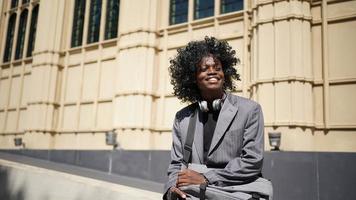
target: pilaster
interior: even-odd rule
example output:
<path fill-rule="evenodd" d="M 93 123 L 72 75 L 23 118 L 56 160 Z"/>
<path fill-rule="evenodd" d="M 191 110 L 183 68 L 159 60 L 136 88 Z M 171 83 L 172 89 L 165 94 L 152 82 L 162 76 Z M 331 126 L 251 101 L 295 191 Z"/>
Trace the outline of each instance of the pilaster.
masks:
<path fill-rule="evenodd" d="M 55 125 L 58 113 L 60 82 L 61 71 L 63 67 L 61 63 L 61 40 L 64 8 L 65 1 L 59 0 L 41 0 L 37 27 L 35 48 L 33 53 L 33 57 L 30 81 L 31 89 L 32 87 L 27 109 L 29 123 L 25 131 L 27 138 L 27 147 L 31 149 L 31 145 L 36 146 L 36 148 L 51 148 L 51 135 L 48 133 L 54 133 L 56 125 Z M 41 142 L 43 145 L 36 143 L 36 138 L 41 137 Z"/>
<path fill-rule="evenodd" d="M 252 50 L 254 58 L 252 58 L 252 82 L 251 89 L 255 94 L 253 95 L 256 100 L 261 103 L 265 114 L 265 123 L 267 131 L 280 131 L 284 132 L 303 133 L 310 134 L 315 126 L 313 115 L 313 95 L 312 91 L 313 83 L 313 76 L 311 54 L 312 41 L 311 40 L 311 14 L 310 1 L 291 1 L 254 1 L 252 5 Z"/>
<path fill-rule="evenodd" d="M 151 118 L 153 110 L 153 101 L 158 98 L 154 84 L 154 77 L 157 72 L 156 59 L 156 53 L 158 50 L 157 43 L 156 22 L 158 2 L 155 0 L 122 0 L 120 3 L 120 10 L 119 37 L 117 57 L 117 65 L 115 78 L 114 115 L 114 127 L 117 128 L 119 133 L 125 134 L 131 132 L 146 134 L 152 131 Z M 150 145 L 149 141 L 131 141 L 131 143 L 137 142 L 141 142 L 143 146 Z M 134 143 L 129 146 L 135 146 Z"/>

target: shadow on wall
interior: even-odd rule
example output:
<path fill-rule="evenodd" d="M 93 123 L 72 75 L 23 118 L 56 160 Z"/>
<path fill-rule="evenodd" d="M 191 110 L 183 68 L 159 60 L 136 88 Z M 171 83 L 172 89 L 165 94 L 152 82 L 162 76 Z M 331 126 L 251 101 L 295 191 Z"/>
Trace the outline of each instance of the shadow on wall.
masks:
<path fill-rule="evenodd" d="M 15 189 L 13 186 L 10 182 L 10 171 L 8 168 L 1 166 L 0 167 L 0 199 L 3 200 L 23 200 L 25 199 L 24 194 L 24 186 L 22 185 L 18 188 Z"/>

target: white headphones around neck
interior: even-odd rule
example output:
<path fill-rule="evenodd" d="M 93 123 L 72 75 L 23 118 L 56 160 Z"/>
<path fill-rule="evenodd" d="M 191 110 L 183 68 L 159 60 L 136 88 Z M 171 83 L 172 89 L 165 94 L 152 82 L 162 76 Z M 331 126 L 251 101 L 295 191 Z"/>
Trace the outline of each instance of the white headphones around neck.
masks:
<path fill-rule="evenodd" d="M 215 99 L 212 103 L 212 107 L 213 111 L 219 111 L 221 109 L 222 105 L 222 99 Z M 209 110 L 207 101 L 200 101 L 198 102 L 200 110 L 203 112 L 208 112 Z"/>

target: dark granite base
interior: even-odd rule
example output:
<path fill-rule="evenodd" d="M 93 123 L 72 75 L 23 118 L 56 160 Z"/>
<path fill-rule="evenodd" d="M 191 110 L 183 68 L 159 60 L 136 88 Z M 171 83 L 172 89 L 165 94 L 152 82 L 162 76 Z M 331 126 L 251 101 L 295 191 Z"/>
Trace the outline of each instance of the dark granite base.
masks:
<path fill-rule="evenodd" d="M 309 200 L 319 200 L 352 199 L 356 197 L 356 153 L 316 152 L 284 152 L 266 152 L 264 162 L 263 175 L 268 179 L 272 180 L 274 188 L 274 199 L 277 200 Z M 131 151 L 119 150 L 109 151 L 59 150 L 0 150 L 0 152 L 4 152 L 32 157 L 59 163 L 63 163 L 101 171 L 109 174 L 126 176 L 159 183 L 163 183 L 167 180 L 166 175 L 166 170 L 170 160 L 169 151 Z"/>

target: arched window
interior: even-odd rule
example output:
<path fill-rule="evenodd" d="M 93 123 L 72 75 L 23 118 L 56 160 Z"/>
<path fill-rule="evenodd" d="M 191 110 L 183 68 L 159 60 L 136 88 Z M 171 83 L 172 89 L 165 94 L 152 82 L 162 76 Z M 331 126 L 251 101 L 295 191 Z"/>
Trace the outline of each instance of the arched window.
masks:
<path fill-rule="evenodd" d="M 20 16 L 20 20 L 18 30 L 16 46 L 15 57 L 15 59 L 18 59 L 22 58 L 23 52 L 24 43 L 26 30 L 27 18 L 28 14 L 28 10 L 26 9 L 24 10 L 23 10 Z"/>
<path fill-rule="evenodd" d="M 10 17 L 8 25 L 8 27 L 6 39 L 5 51 L 4 53 L 3 62 L 7 62 L 11 60 L 11 58 L 12 46 L 14 37 L 14 33 L 16 18 L 16 14 L 12 14 Z"/>
<path fill-rule="evenodd" d="M 74 12 L 73 23 L 72 30 L 71 43 L 71 47 L 76 47 L 82 45 L 83 32 L 85 13 L 85 7 L 86 1 L 84 0 L 77 0 L 75 1 Z"/>
<path fill-rule="evenodd" d="M 111 39 L 117 37 L 118 23 L 119 13 L 119 9 L 120 1 L 118 0 L 108 0 L 107 3 L 106 17 L 105 30 L 105 39 Z"/>
<path fill-rule="evenodd" d="M 39 10 L 39 5 L 37 5 L 33 8 L 32 12 L 30 28 L 28 41 L 27 52 L 26 57 L 28 57 L 32 56 L 32 53 L 34 49 L 35 39 L 37 27 L 38 14 Z"/>
<path fill-rule="evenodd" d="M 13 8 L 17 7 L 18 3 L 18 0 L 11 0 L 11 8 Z"/>
<path fill-rule="evenodd" d="M 88 36 L 87 41 L 88 45 L 90 43 L 97 42 L 99 39 L 100 28 L 101 10 L 102 4 L 102 0 L 92 0 L 90 6 L 89 20 L 88 31 Z"/>

